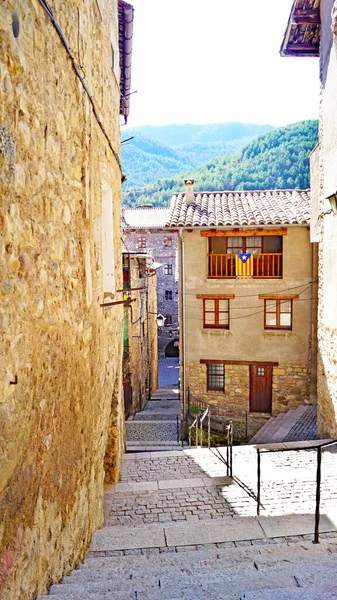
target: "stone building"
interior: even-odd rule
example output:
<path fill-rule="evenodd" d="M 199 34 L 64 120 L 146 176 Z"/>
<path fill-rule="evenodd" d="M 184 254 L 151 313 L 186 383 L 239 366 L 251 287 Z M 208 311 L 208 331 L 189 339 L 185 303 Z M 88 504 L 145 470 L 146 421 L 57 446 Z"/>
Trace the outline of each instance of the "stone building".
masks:
<path fill-rule="evenodd" d="M 263 424 L 260 418 L 275 415 L 310 399 L 310 367 L 312 359 L 312 340 L 313 249 L 309 239 L 309 195 L 307 191 L 275 191 L 194 193 L 192 202 L 186 203 L 185 194 L 174 194 L 166 228 L 179 230 L 180 316 L 182 410 L 186 416 L 188 388 L 193 403 L 203 402 L 218 406 L 239 422 L 249 417 L 251 434 Z"/>
<path fill-rule="evenodd" d="M 103 480 L 114 481 L 118 478 L 120 457 L 124 444 L 124 417 L 122 392 L 123 316 L 122 268 L 120 199 L 121 195 L 120 134 L 120 113 L 127 117 L 129 106 L 124 100 L 130 81 L 130 67 L 133 9 L 121 0 L 73 1 L 52 3 L 52 9 L 41 0 L 10 0 L 0 5 L 0 217 L 1 221 L 0 390 L 0 596 L 2 600 L 27 600 L 44 591 L 78 563 L 85 554 L 93 532 L 103 523 Z"/>
<path fill-rule="evenodd" d="M 157 312 L 165 317 L 164 327 L 158 334 L 158 347 L 159 357 L 170 356 L 179 356 L 179 350 L 178 344 L 179 332 L 178 309 L 178 290 L 177 251 L 178 243 L 176 231 L 163 230 L 170 209 L 153 207 L 152 205 L 145 205 L 141 207 L 132 209 L 123 209 L 123 233 L 126 246 L 129 250 L 141 252 L 150 252 L 155 262 L 162 265 L 157 271 Z"/>
<path fill-rule="evenodd" d="M 152 393 L 157 389 L 158 371 L 158 354 L 157 323 L 156 319 L 157 309 L 156 271 L 151 268 L 152 258 L 144 254 L 123 252 L 123 287 L 127 303 L 124 308 L 124 342 L 123 365 L 123 383 L 125 415 L 126 419 L 144 408 Z"/>
<path fill-rule="evenodd" d="M 337 434 L 337 314 L 335 306 L 337 291 L 337 102 L 337 2 L 333 0 L 309 0 L 304 4 L 297 0 L 293 4 L 281 50 L 282 56 L 319 56 L 319 67 L 321 90 L 319 116 L 319 143 L 311 156 L 311 241 L 318 246 L 318 358 L 317 381 L 317 417 L 319 438 L 336 438 Z"/>

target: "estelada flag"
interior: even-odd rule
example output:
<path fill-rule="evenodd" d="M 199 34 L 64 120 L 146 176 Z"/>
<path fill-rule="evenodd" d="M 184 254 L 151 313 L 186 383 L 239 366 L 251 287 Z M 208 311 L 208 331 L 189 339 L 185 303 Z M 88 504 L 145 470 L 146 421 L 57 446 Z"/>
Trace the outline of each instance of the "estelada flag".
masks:
<path fill-rule="evenodd" d="M 236 276 L 245 276 L 249 277 L 253 276 L 253 255 L 247 253 L 243 254 L 241 253 L 236 255 L 235 260 L 236 272 Z"/>

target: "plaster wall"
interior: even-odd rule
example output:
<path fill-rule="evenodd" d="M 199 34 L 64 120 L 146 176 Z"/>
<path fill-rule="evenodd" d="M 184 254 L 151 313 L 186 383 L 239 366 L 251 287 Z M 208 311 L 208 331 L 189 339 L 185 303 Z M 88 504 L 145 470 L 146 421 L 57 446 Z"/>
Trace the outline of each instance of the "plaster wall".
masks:
<path fill-rule="evenodd" d="M 28 600 L 45 591 L 50 583 L 57 581 L 84 557 L 94 530 L 103 524 L 103 480 L 117 481 L 120 457 L 124 441 L 124 428 L 121 390 L 123 305 L 104 310 L 100 304 L 113 298 L 103 289 L 102 226 L 102 187 L 110 192 L 112 201 L 115 286 L 122 288 L 120 225 L 120 169 L 93 115 L 91 107 L 63 46 L 50 20 L 37 0 L 10 0 L 0 5 L 0 251 L 1 270 L 0 343 L 0 596 L 2 600 Z M 55 16 L 64 32 L 77 61 L 86 75 L 86 81 L 117 155 L 120 148 L 118 74 L 111 71 L 111 30 L 117 37 L 117 0 L 102 3 L 102 13 L 94 0 L 69 1 L 55 4 Z M 12 30 L 12 15 L 16 11 L 20 24 L 20 35 L 15 39 Z"/>

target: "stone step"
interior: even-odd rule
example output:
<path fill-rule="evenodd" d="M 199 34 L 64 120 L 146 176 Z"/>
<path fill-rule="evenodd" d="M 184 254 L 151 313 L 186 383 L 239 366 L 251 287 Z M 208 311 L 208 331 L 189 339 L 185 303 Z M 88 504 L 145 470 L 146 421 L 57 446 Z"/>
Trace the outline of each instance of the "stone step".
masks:
<path fill-rule="evenodd" d="M 321 560 L 326 561 L 335 560 L 335 553 L 329 553 L 330 548 L 337 549 L 336 545 L 324 543 L 320 545 L 314 545 L 309 541 L 303 541 L 298 537 L 298 541 L 289 545 L 285 542 L 273 544 L 266 540 L 266 546 L 253 541 L 253 546 L 235 546 L 229 543 L 224 547 L 195 550 L 195 547 L 179 548 L 179 551 L 159 553 L 142 555 L 139 550 L 134 550 L 124 556 L 119 556 L 99 558 L 89 558 L 76 570 L 72 572 L 70 576 L 64 578 L 63 583 L 79 583 L 83 584 L 87 581 L 93 581 L 100 578 L 117 577 L 123 577 L 129 579 L 131 573 L 134 579 L 139 576 L 164 577 L 169 577 L 172 572 L 180 572 L 185 573 L 189 570 L 199 574 L 222 573 L 227 570 L 241 568 L 260 570 L 269 567 L 277 567 L 281 564 L 290 563 L 295 564 Z M 132 556 L 131 552 L 140 552 Z"/>
<path fill-rule="evenodd" d="M 127 442 L 142 442 L 155 441 L 160 442 L 164 441 L 177 442 L 180 431 L 180 425 L 176 420 L 172 421 L 139 421 L 141 420 L 126 421 L 126 438 Z"/>
<path fill-rule="evenodd" d="M 265 425 L 260 429 L 250 441 L 249 444 L 269 443 L 273 442 L 282 441 L 287 434 L 300 416 L 296 417 L 295 414 L 295 409 L 291 409 L 285 413 L 280 413 L 277 417 L 269 419 Z"/>
<path fill-rule="evenodd" d="M 98 599 L 102 593 L 104 598 L 105 593 L 114 592 L 116 600 L 123 597 L 118 593 L 123 592 L 125 598 L 132 597 L 156 600 L 166 600 L 174 598 L 207 599 L 214 597 L 219 598 L 225 591 L 228 596 L 236 594 L 244 595 L 248 591 L 272 590 L 286 588 L 295 589 L 302 588 L 302 594 L 308 585 L 319 585 L 325 580 L 331 585 L 337 585 L 337 574 L 335 568 L 335 560 L 332 555 L 329 560 L 309 560 L 304 563 L 295 564 L 286 562 L 261 569 L 252 566 L 248 568 L 242 563 L 231 569 L 224 566 L 221 572 L 207 569 L 207 560 L 202 572 L 195 572 L 191 569 L 179 569 L 173 570 L 166 576 L 159 577 L 155 576 L 143 578 L 132 573 L 127 577 L 116 577 L 100 578 L 94 575 L 91 580 L 83 583 L 66 583 L 52 586 L 50 595 L 65 597 L 78 594 L 82 600 L 84 594 L 98 594 Z M 131 595 L 137 592 L 136 596 Z M 149 560 L 153 562 L 153 557 Z"/>
<path fill-rule="evenodd" d="M 132 420 L 135 421 L 173 421 L 176 423 L 177 418 L 180 419 L 178 411 L 177 414 L 173 414 L 165 412 L 155 412 L 153 411 L 149 412 L 143 411 L 135 414 Z"/>
<path fill-rule="evenodd" d="M 126 454 L 139 453 L 145 453 L 160 452 L 164 454 L 167 451 L 175 451 L 182 450 L 181 442 L 175 442 L 169 441 L 163 442 L 159 442 L 156 440 L 148 441 L 143 443 L 127 442 L 126 447 Z"/>

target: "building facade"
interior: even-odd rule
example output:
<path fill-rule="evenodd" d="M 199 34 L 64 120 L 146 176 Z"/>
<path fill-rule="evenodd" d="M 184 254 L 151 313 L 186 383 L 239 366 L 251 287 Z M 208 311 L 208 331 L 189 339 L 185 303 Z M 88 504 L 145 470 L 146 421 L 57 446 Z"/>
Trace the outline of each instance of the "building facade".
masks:
<path fill-rule="evenodd" d="M 183 413 L 186 415 L 189 390 L 190 399 L 225 408 L 238 422 L 249 418 L 249 435 L 253 434 L 262 424 L 260 417 L 275 415 L 310 399 L 311 391 L 310 367 L 313 358 L 312 321 L 313 268 L 313 250 L 309 238 L 309 193 L 290 191 L 195 193 L 195 201 L 187 205 L 184 194 L 174 195 L 166 227 L 179 229 L 179 243 L 181 363 L 181 395 L 183 399 Z"/>
<path fill-rule="evenodd" d="M 143 254 L 123 252 L 123 279 L 124 297 L 126 301 L 124 308 L 124 341 L 123 364 L 123 383 L 125 418 L 128 418 L 144 408 L 152 393 L 157 389 L 158 367 L 157 306 L 156 271 L 151 268 L 152 259 Z"/>
<path fill-rule="evenodd" d="M 311 242 L 318 245 L 318 331 L 317 410 L 318 432 L 320 438 L 337 438 L 337 317 L 334 299 L 337 293 L 337 270 L 336 266 L 337 246 L 337 117 L 337 2 L 333 0 L 309 0 L 302 7 L 297 0 L 293 4 L 281 50 L 282 56 L 319 56 L 321 93 L 319 112 L 319 143 L 311 157 Z M 299 12 L 302 18 L 299 22 Z"/>
<path fill-rule="evenodd" d="M 42 2 L 17 0 L 0 4 L 0 195 L 1 243 L 0 370 L 1 385 L 0 398 L 1 461 L 0 476 L 0 596 L 3 600 L 27 600 L 42 592 L 73 568 L 85 555 L 93 533 L 103 522 L 103 480 L 118 480 L 120 456 L 124 446 L 124 417 L 122 391 L 123 304 L 104 306 L 123 299 L 122 284 L 121 214 L 120 112 L 127 117 L 127 107 L 120 105 L 120 78 L 129 75 L 125 58 L 119 55 L 119 35 L 128 37 L 129 51 L 132 8 L 119 0 L 53 2 L 53 9 Z"/>
<path fill-rule="evenodd" d="M 177 253 L 178 241 L 176 231 L 163 231 L 170 210 L 166 208 L 157 208 L 149 205 L 142 207 L 123 210 L 123 233 L 126 246 L 129 250 L 141 252 L 150 252 L 155 262 L 161 265 L 157 270 L 157 312 L 165 317 L 164 326 L 158 333 L 158 347 L 159 357 L 172 356 L 179 356 L 179 350 L 178 342 L 179 336 L 178 307 L 178 274 Z"/>

